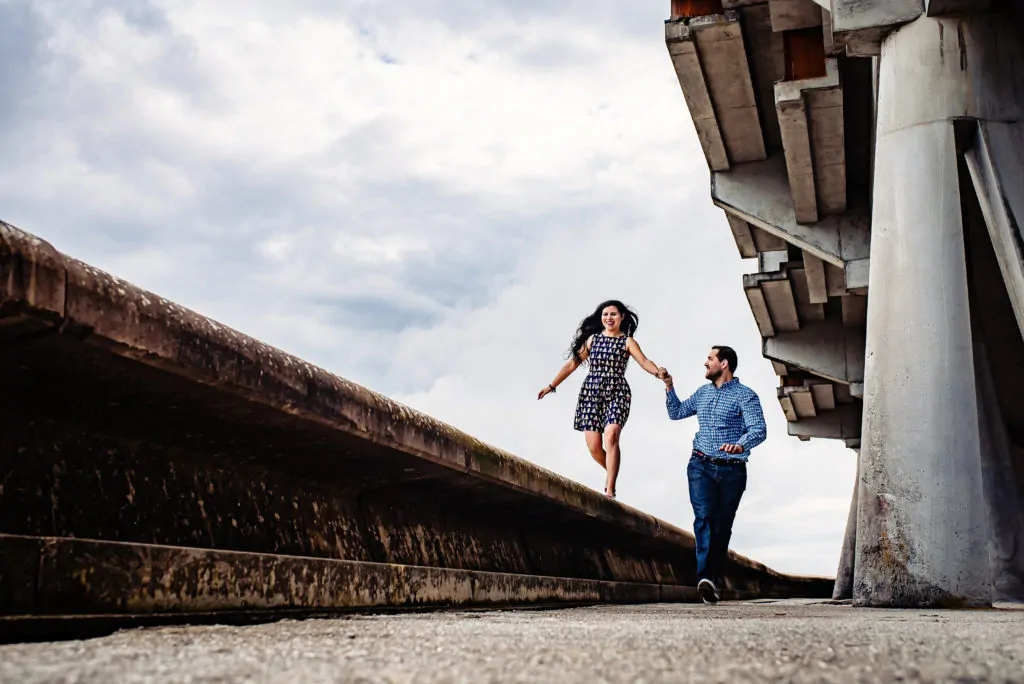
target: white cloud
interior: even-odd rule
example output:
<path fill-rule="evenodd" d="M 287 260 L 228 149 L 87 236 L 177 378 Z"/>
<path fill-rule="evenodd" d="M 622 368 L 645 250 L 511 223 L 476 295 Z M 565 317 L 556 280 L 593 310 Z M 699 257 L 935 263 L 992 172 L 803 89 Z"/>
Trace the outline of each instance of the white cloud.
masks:
<path fill-rule="evenodd" d="M 240 2 L 98 0 L 73 6 L 54 1 L 0 0 L 0 44 L 16 45 L 0 85 L 10 108 L 0 116 L 0 203 L 8 220 L 53 241 L 57 247 L 370 387 L 384 391 L 522 456 L 600 489 L 602 478 L 570 424 L 581 370 L 557 394 L 537 403 L 536 391 L 553 377 L 578 320 L 603 298 L 623 298 L 642 315 L 638 338 L 649 356 L 673 370 L 680 386 L 697 386 L 708 345 L 729 342 L 741 353 L 740 377 L 762 395 L 772 436 L 756 452 L 733 546 L 784 571 L 832 573 L 837 560 L 854 471 L 853 455 L 834 443 L 790 440 L 774 395 L 775 382 L 740 287 L 741 264 L 723 218 L 708 200 L 706 165 L 664 47 L 661 26 L 667 8 L 616 2 L 518 3 Z M 683 468 L 695 423 L 670 423 L 664 416 L 660 384 L 633 367 L 634 408 L 624 435 L 621 499 L 688 529 L 690 518 Z"/>

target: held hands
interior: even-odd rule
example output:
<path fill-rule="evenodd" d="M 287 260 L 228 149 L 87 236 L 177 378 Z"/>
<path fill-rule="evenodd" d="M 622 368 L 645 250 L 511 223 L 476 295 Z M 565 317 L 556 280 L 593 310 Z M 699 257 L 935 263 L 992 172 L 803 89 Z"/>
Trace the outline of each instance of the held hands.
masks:
<path fill-rule="evenodd" d="M 660 367 L 656 376 L 664 382 L 666 391 L 673 388 L 673 380 L 666 368 Z"/>
<path fill-rule="evenodd" d="M 743 452 L 743 447 L 739 445 L 731 444 L 725 444 L 720 447 L 720 451 L 723 451 L 729 454 L 738 454 Z"/>

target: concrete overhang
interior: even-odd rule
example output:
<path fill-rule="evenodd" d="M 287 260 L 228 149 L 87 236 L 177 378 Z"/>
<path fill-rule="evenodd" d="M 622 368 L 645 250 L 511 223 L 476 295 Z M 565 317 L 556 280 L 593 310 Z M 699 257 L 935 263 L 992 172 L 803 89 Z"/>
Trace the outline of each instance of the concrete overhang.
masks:
<path fill-rule="evenodd" d="M 714 171 L 728 170 L 733 164 L 766 159 L 766 152 L 739 12 L 728 11 L 721 14 L 665 21 L 665 41 L 709 166 Z"/>
<path fill-rule="evenodd" d="M 865 337 L 863 328 L 844 327 L 842 320 L 830 319 L 823 321 L 814 321 L 802 325 L 799 331 L 777 332 L 774 336 L 764 338 L 762 348 L 764 357 L 792 368 L 797 368 L 826 379 L 843 384 L 864 383 Z"/>
<path fill-rule="evenodd" d="M 919 18 L 925 10 L 925 0 L 831 0 L 831 17 L 834 42 L 844 46 L 848 55 L 855 56 L 879 56 L 882 41 L 887 34 L 901 25 Z"/>
<path fill-rule="evenodd" d="M 821 215 L 842 213 L 846 208 L 846 171 L 843 96 L 837 59 L 826 59 L 826 76 L 814 78 L 775 83 L 775 101 L 783 144 L 790 189 L 794 207 L 795 219 L 798 223 L 816 223 Z"/>
<path fill-rule="evenodd" d="M 777 236 L 826 262 L 843 269 L 847 262 L 868 259 L 870 250 L 870 210 L 866 203 L 850 204 L 843 214 L 826 216 L 814 224 L 798 223 L 789 185 L 785 159 L 781 152 L 766 160 L 738 165 L 727 173 L 713 172 L 711 178 L 711 192 L 713 202 L 728 213 L 764 231 Z"/>

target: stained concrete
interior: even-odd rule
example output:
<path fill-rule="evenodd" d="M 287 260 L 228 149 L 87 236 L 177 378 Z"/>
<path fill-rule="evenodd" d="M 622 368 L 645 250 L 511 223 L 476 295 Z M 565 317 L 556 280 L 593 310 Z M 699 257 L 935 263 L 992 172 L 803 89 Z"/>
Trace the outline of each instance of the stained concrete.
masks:
<path fill-rule="evenodd" d="M 597 607 L 543 612 L 462 612 L 282 622 L 252 627 L 174 627 L 128 631 L 97 640 L 1 646 L 0 681 L 36 684 L 55 682 L 146 684 L 161 682 L 439 682 L 775 682 L 1019 681 L 1024 654 L 1024 610 L 1009 609 L 971 612 L 914 611 L 876 611 L 801 602 L 685 606 Z"/>
<path fill-rule="evenodd" d="M 33 619 L 104 614 L 132 616 L 179 612 L 304 610 L 341 607 L 611 600 L 694 600 L 695 565 L 693 535 L 562 477 L 63 254 L 35 237 L 0 222 L 0 508 L 0 616 Z M 726 571 L 727 588 L 777 596 L 829 596 L 832 580 L 785 577 L 733 553 Z"/>

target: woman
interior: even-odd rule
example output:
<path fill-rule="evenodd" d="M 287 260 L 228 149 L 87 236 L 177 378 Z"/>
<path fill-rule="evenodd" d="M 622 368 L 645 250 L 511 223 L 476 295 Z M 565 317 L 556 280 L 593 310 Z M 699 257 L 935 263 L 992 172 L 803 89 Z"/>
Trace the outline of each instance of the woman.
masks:
<path fill-rule="evenodd" d="M 616 495 L 616 484 L 620 462 L 620 434 L 629 416 L 631 401 L 631 391 L 624 374 L 630 355 L 647 372 L 659 378 L 666 377 L 667 371 L 648 360 L 632 336 L 638 327 L 638 316 L 620 301 L 610 300 L 599 305 L 594 312 L 582 320 L 569 351 L 569 359 L 550 384 L 539 392 L 538 400 L 552 392 L 586 360 L 590 368 L 581 388 L 575 416 L 574 429 L 585 432 L 587 446 L 592 456 L 606 471 L 605 494 L 614 499 Z"/>

